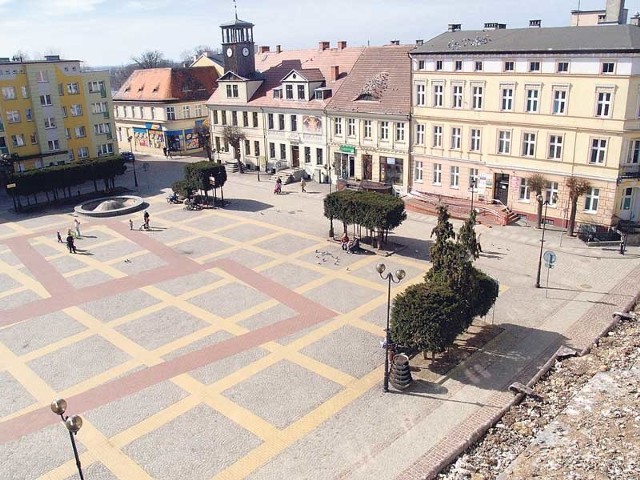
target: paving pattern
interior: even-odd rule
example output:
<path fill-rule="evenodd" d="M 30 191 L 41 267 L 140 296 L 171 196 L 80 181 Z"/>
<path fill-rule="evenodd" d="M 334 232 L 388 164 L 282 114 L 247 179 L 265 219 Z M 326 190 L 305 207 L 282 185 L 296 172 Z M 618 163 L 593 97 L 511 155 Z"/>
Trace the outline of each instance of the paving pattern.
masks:
<path fill-rule="evenodd" d="M 639 259 L 629 256 L 623 264 L 616 259 L 581 256 L 582 250 L 567 248 L 551 291 L 531 289 L 531 277 L 521 272 L 535 269 L 535 235 L 517 238 L 518 261 L 510 254 L 507 230 L 483 233 L 483 249 L 494 252 L 480 259 L 480 266 L 501 280 L 501 294 L 494 320 L 506 330 L 477 354 L 448 374 L 415 385 L 407 395 L 381 393 L 384 355 L 380 347 L 386 314 L 386 285 L 375 271 L 378 255 L 346 255 L 335 242 L 328 242 L 312 219 L 306 227 L 304 215 L 318 215 L 321 198 L 302 198 L 291 211 L 291 195 L 279 197 L 263 211 L 221 209 L 190 212 L 164 201 L 163 194 L 149 195 L 152 231 L 129 230 L 128 217 L 83 220 L 78 254 L 70 254 L 55 234 L 70 227 L 74 217 L 62 212 L 0 222 L 0 431 L 0 478 L 78 478 L 66 430 L 48 408 L 52 398 L 66 397 L 70 414 L 81 414 L 85 422 L 77 438 L 86 479 L 126 479 L 419 478 L 511 398 L 504 386 L 535 368 L 554 345 L 571 342 L 580 347 L 598 332 L 599 318 L 627 302 L 640 277 Z M 390 271 L 403 268 L 408 276 L 392 293 L 421 280 L 429 265 L 417 249 L 383 259 Z M 415 214 L 399 234 L 421 241 L 428 236 L 430 220 Z M 263 202 L 269 202 L 270 184 L 261 183 Z M 588 320 L 588 328 L 580 328 L 580 318 Z"/>

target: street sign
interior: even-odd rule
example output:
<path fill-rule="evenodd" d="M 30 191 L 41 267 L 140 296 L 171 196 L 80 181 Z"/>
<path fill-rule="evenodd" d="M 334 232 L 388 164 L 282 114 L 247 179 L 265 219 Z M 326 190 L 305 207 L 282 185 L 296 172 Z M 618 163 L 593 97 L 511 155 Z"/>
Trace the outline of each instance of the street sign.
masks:
<path fill-rule="evenodd" d="M 556 262 L 557 257 L 555 253 L 552 251 L 546 251 L 543 256 L 545 262 L 550 266 L 547 268 L 551 268 Z"/>
<path fill-rule="evenodd" d="M 6 189 L 9 189 L 16 188 L 16 183 L 6 184 Z"/>

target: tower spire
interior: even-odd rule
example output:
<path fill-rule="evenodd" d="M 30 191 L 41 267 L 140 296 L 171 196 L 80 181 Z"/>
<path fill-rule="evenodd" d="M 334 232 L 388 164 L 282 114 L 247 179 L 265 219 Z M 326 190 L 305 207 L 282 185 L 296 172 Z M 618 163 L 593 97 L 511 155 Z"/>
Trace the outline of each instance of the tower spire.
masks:
<path fill-rule="evenodd" d="M 233 0 L 234 6 L 235 15 L 235 19 L 238 20 L 237 7 L 236 0 Z"/>

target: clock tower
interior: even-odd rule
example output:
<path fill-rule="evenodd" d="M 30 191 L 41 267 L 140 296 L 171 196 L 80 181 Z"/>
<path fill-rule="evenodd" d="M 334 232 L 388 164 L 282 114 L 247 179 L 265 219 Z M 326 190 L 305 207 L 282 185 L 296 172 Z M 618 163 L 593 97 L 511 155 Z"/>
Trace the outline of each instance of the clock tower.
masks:
<path fill-rule="evenodd" d="M 222 47 L 224 58 L 225 73 L 230 71 L 237 75 L 249 79 L 256 77 L 255 65 L 253 32 L 253 24 L 240 20 L 236 17 L 234 22 L 221 25 L 222 35 Z"/>

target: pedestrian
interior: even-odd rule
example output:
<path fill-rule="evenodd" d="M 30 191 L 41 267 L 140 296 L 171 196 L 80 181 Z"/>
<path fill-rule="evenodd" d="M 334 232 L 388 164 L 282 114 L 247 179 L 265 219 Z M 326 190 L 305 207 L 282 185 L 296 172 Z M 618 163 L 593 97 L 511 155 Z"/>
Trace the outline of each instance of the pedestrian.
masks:
<path fill-rule="evenodd" d="M 134 223 L 132 219 L 129 219 L 129 222 L 130 230 L 133 230 L 134 226 Z"/>
<path fill-rule="evenodd" d="M 301 181 L 301 191 L 302 193 L 306 193 L 306 182 L 304 178 L 302 178 Z"/>
<path fill-rule="evenodd" d="M 164 146 L 163 149 L 163 151 L 165 158 L 168 158 L 168 151 L 166 146 Z"/>
<path fill-rule="evenodd" d="M 477 248 L 479 253 L 483 253 L 483 251 L 480 242 L 481 233 L 478 233 L 476 236 L 476 242 Z"/>
<path fill-rule="evenodd" d="M 74 218 L 75 229 L 77 237 L 78 238 L 82 237 L 81 236 L 80 229 L 80 223 L 77 218 L 75 220 Z"/>
<path fill-rule="evenodd" d="M 149 217 L 148 211 L 145 211 L 143 216 L 144 218 L 144 227 L 145 229 L 149 229 Z"/>
<path fill-rule="evenodd" d="M 344 232 L 340 240 L 341 242 L 341 246 L 342 250 L 348 250 L 349 238 L 347 232 Z"/>
<path fill-rule="evenodd" d="M 61 235 L 59 231 L 55 232 L 57 233 L 57 239 L 59 243 L 63 243 L 63 241 Z"/>
<path fill-rule="evenodd" d="M 69 232 L 70 232 L 66 239 L 67 246 L 69 251 L 69 253 L 76 253 L 76 248 L 74 244 L 74 239 L 73 235 L 70 230 Z"/>

